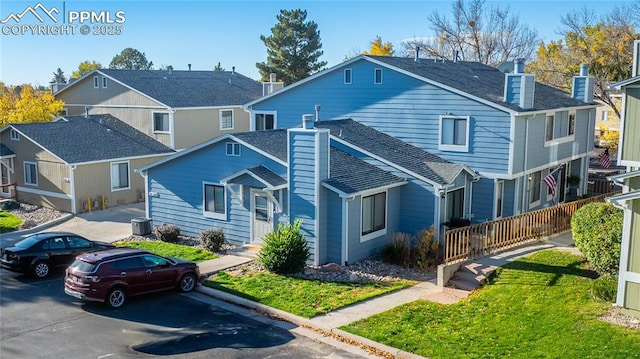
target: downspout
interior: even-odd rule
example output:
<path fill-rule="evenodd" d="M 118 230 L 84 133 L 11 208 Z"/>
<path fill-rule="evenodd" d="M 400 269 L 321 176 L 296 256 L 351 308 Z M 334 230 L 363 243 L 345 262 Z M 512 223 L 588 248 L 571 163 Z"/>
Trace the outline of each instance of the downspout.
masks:
<path fill-rule="evenodd" d="M 254 116 L 253 111 L 251 107 L 245 108 L 243 106 L 243 110 L 249 114 L 249 131 L 255 131 L 255 124 L 253 116 Z"/>
<path fill-rule="evenodd" d="M 344 249 L 344 256 L 343 261 L 345 266 L 348 266 L 349 260 L 349 238 L 350 240 L 349 231 L 349 214 L 350 216 L 349 208 L 349 204 L 356 198 L 352 196 L 345 199 L 345 214 L 344 219 L 345 217 L 344 232 L 345 232 L 343 237 L 345 242 Z"/>
<path fill-rule="evenodd" d="M 69 166 L 70 170 L 70 176 L 71 196 L 71 210 L 72 214 L 77 214 L 76 194 L 75 183 L 75 173 L 76 165 L 71 165 Z"/>
<path fill-rule="evenodd" d="M 150 215 L 150 208 L 149 189 L 148 177 L 145 171 L 140 173 L 144 180 L 145 200 L 145 217 L 147 218 L 151 218 Z"/>
<path fill-rule="evenodd" d="M 526 204 L 528 196 L 526 196 L 527 192 L 528 182 L 527 167 L 528 169 L 528 142 L 529 144 L 528 131 L 529 121 L 534 115 L 526 118 L 525 121 L 525 137 L 523 169 L 524 175 L 522 178 L 523 180 L 522 189 L 521 194 L 522 192 L 521 201 L 521 210 L 520 214 L 526 212 L 525 204 Z"/>
<path fill-rule="evenodd" d="M 169 115 L 170 135 L 170 147 L 175 150 L 175 133 L 174 118 L 175 110 L 171 109 L 168 110 L 170 110 Z"/>

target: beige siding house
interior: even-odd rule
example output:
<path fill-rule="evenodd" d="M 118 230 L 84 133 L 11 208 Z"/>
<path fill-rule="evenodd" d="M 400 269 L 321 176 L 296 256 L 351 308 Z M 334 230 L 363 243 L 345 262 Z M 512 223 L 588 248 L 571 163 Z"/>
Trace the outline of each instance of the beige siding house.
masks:
<path fill-rule="evenodd" d="M 65 102 L 66 115 L 79 115 L 108 113 L 120 119 L 145 134 L 173 149 L 184 149 L 221 135 L 236 132 L 248 131 L 250 127 L 249 113 L 242 109 L 243 104 L 261 97 L 265 88 L 262 84 L 234 71 L 198 71 L 132 70 L 99 69 L 91 72 L 63 88 L 54 94 L 56 98 Z"/>
<path fill-rule="evenodd" d="M 618 164 L 626 167 L 626 173 L 621 174 L 611 177 L 613 181 L 617 182 L 623 186 L 623 193 L 607 200 L 624 209 L 624 216 L 623 229 L 618 287 L 616 304 L 621 307 L 623 312 L 640 318 L 640 41 L 634 41 L 633 77 L 613 85 L 613 88 L 622 90 L 623 104 L 620 139 L 618 154 Z"/>
<path fill-rule="evenodd" d="M 20 201 L 57 209 L 66 212 L 77 213 L 137 202 L 144 200 L 144 178 L 134 173 L 135 169 L 159 160 L 175 151 L 110 115 L 90 115 L 86 116 L 66 116 L 52 122 L 9 125 L 0 130 L 2 179 L 2 197 L 12 197 Z"/>

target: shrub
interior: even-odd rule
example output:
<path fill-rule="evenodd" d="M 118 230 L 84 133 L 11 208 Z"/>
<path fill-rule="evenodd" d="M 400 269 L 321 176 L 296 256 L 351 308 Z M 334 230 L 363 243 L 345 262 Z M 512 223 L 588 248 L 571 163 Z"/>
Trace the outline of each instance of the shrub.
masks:
<path fill-rule="evenodd" d="M 155 234 L 157 239 L 161 241 L 168 242 L 177 242 L 180 234 L 180 230 L 178 226 L 171 224 L 165 224 L 155 228 Z"/>
<path fill-rule="evenodd" d="M 622 233 L 623 211 L 608 203 L 591 203 L 580 208 L 573 216 L 571 221 L 572 233 L 576 247 L 580 250 L 590 264 L 593 269 L 600 274 L 616 274 L 619 268 L 620 252 Z"/>
<path fill-rule="evenodd" d="M 614 275 L 603 275 L 593 281 L 591 287 L 591 293 L 594 298 L 613 303 L 616 301 L 618 278 Z"/>
<path fill-rule="evenodd" d="M 17 209 L 21 208 L 20 207 L 20 203 L 14 200 L 8 200 L 10 201 L 6 201 L 0 204 L 0 210 L 9 211 Z"/>
<path fill-rule="evenodd" d="M 389 243 L 384 246 L 381 251 L 382 260 L 388 263 L 405 266 L 405 267 L 410 266 L 412 262 L 411 255 L 411 248 L 412 236 L 406 233 L 399 232 L 391 235 L 391 239 Z"/>
<path fill-rule="evenodd" d="M 258 262 L 267 270 L 278 274 L 297 273 L 302 271 L 311 253 L 306 240 L 300 231 L 301 225 L 301 221 L 297 221 L 293 224 L 279 224 L 277 230 L 268 234 L 263 238 L 264 244 L 257 256 Z"/>
<path fill-rule="evenodd" d="M 435 230 L 432 225 L 427 231 L 427 229 L 420 231 L 416 237 L 417 241 L 415 247 L 413 248 L 415 259 L 415 264 L 419 269 L 426 270 L 442 262 L 442 256 L 439 244 L 437 240 L 434 240 Z"/>
<path fill-rule="evenodd" d="M 217 252 L 221 250 L 222 246 L 225 242 L 224 234 L 222 229 L 218 228 L 210 228 L 212 229 L 207 229 L 203 231 L 200 235 L 201 242 L 203 247 L 207 250 L 213 252 Z"/>

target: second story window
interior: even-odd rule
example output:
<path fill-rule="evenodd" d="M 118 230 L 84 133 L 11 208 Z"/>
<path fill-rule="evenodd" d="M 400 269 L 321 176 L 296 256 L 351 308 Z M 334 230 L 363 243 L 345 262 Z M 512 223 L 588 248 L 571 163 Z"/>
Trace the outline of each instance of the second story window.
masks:
<path fill-rule="evenodd" d="M 374 84 L 382 84 L 383 76 L 383 70 L 380 68 L 376 68 L 374 71 Z"/>
<path fill-rule="evenodd" d="M 99 88 L 99 78 L 98 76 L 94 76 L 93 79 L 94 84 L 93 82 L 93 85 L 95 89 Z"/>
<path fill-rule="evenodd" d="M 107 87 L 107 81 L 108 83 L 107 77 L 102 77 L 102 88 L 106 89 Z"/>
<path fill-rule="evenodd" d="M 156 112 L 154 113 L 153 114 L 153 132 L 156 133 L 170 133 L 169 114 L 167 113 L 162 113 Z"/>
<path fill-rule="evenodd" d="M 229 142 L 227 143 L 226 144 L 226 155 L 229 156 L 240 156 L 240 144 L 238 143 Z"/>
<path fill-rule="evenodd" d="M 233 120 L 233 111 L 231 110 L 220 110 L 219 114 L 220 122 L 219 129 L 222 130 L 226 130 L 233 129 L 234 125 Z"/>
<path fill-rule="evenodd" d="M 574 135 L 575 131 L 575 114 L 569 114 L 568 123 L 568 136 Z"/>
<path fill-rule="evenodd" d="M 470 117 L 465 117 L 441 116 L 440 123 L 440 136 L 439 149 L 445 151 L 451 151 L 468 152 L 469 144 L 469 127 Z"/>
<path fill-rule="evenodd" d="M 10 132 L 10 139 L 14 141 L 19 141 L 20 139 L 20 137 L 19 132 L 13 129 L 11 129 Z"/>
<path fill-rule="evenodd" d="M 344 84 L 351 84 L 352 82 L 352 69 L 345 69 L 344 72 Z"/>

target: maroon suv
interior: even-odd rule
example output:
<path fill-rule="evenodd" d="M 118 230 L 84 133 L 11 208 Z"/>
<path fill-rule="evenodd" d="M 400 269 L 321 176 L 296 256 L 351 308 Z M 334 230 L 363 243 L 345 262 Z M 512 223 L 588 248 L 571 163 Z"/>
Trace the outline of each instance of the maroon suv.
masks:
<path fill-rule="evenodd" d="M 75 260 L 66 270 L 65 283 L 65 293 L 82 300 L 103 302 L 111 308 L 119 308 L 124 305 L 127 297 L 164 290 L 176 288 L 183 292 L 188 292 L 194 289 L 198 281 L 199 275 L 199 268 L 195 263 L 177 258 L 165 258 L 144 250 L 129 248 L 117 248 L 88 253 L 77 256 Z"/>

